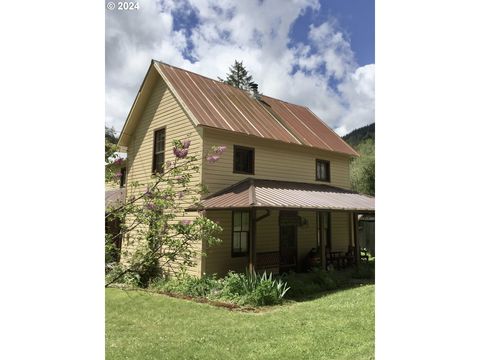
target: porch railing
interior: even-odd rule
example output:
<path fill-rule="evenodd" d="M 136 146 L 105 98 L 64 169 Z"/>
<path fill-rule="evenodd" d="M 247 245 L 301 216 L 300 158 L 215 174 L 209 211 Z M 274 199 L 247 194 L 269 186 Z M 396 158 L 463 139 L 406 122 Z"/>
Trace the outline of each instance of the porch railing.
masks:
<path fill-rule="evenodd" d="M 256 256 L 256 269 L 259 271 L 278 271 L 278 270 L 280 263 L 280 254 L 277 250 L 272 252 L 265 252 L 257 253 Z"/>

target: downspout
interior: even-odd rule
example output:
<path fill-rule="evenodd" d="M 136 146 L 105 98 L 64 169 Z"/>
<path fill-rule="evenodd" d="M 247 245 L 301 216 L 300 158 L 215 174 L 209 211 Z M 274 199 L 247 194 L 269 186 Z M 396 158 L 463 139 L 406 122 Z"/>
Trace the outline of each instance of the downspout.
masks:
<path fill-rule="evenodd" d="M 270 210 L 265 208 L 266 213 L 257 218 L 256 215 L 257 210 L 256 207 L 257 205 L 255 189 L 254 179 L 250 177 L 249 182 L 250 185 L 249 188 L 250 222 L 250 243 L 249 266 L 249 272 L 252 273 L 255 271 L 256 257 L 256 242 L 257 222 L 258 222 L 267 217 L 270 216 Z"/>

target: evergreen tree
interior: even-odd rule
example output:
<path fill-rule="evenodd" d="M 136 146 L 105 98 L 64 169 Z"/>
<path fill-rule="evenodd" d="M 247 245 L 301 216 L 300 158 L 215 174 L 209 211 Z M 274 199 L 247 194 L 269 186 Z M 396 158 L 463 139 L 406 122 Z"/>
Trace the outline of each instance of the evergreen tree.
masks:
<path fill-rule="evenodd" d="M 252 76 L 248 74 L 248 72 L 244 66 L 243 61 L 239 61 L 235 60 L 234 64 L 229 68 L 229 72 L 225 80 L 219 77 L 218 79 L 223 82 L 243 90 L 251 91 L 255 96 L 259 96 L 258 88 L 258 84 L 252 81 Z"/>

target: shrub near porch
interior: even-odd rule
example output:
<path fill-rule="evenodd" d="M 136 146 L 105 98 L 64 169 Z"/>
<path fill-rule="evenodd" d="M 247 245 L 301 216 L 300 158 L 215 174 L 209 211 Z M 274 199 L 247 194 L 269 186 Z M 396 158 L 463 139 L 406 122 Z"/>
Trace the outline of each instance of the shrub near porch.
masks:
<path fill-rule="evenodd" d="M 195 297 L 200 297 L 212 300 L 219 300 L 240 305 L 263 306 L 281 304 L 285 295 L 289 289 L 287 285 L 283 280 L 273 278 L 273 274 L 241 273 L 229 272 L 224 278 L 218 279 L 215 275 L 198 278 L 192 276 L 186 275 L 168 280 L 160 279 L 151 285 L 150 289 L 168 293 L 184 295 Z"/>

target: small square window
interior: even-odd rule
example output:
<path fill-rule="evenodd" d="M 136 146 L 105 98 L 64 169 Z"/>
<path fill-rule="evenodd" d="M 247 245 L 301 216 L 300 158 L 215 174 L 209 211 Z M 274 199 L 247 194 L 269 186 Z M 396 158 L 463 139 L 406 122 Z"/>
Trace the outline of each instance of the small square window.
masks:
<path fill-rule="evenodd" d="M 254 174 L 254 149 L 235 145 L 234 144 L 233 171 L 235 173 L 250 174 Z"/>
<path fill-rule="evenodd" d="M 330 182 L 330 162 L 325 160 L 316 160 L 316 179 L 317 181 L 321 181 Z"/>

